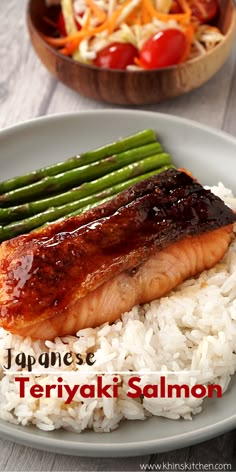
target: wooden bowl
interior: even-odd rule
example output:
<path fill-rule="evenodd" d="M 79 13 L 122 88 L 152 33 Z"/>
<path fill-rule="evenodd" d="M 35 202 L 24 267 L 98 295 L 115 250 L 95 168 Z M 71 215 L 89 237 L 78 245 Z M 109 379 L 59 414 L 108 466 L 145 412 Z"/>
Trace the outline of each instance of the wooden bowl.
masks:
<path fill-rule="evenodd" d="M 83 95 L 115 104 L 135 105 L 152 104 L 181 95 L 198 87 L 211 78 L 220 68 L 228 57 L 234 40 L 236 20 L 236 12 L 233 0 L 221 0 L 218 25 L 225 36 L 224 40 L 207 54 L 176 66 L 153 70 L 126 71 L 103 69 L 82 64 L 60 54 L 43 40 L 40 33 L 49 34 L 53 31 L 42 18 L 46 15 L 55 20 L 58 11 L 57 7 L 50 7 L 50 11 L 45 4 L 45 0 L 30 0 L 28 5 L 27 20 L 32 43 L 37 54 L 48 70 L 61 82 Z"/>

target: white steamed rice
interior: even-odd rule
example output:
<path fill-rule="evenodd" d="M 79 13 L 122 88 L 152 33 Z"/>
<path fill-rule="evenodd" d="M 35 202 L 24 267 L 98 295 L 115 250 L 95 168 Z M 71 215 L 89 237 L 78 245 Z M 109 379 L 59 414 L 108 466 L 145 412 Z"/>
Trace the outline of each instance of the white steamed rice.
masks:
<path fill-rule="evenodd" d="M 225 391 L 236 368 L 236 241 L 233 241 L 224 259 L 212 269 L 204 272 L 198 277 L 187 280 L 167 296 L 141 307 L 135 307 L 111 326 L 107 324 L 95 329 L 86 329 L 79 332 L 79 337 L 69 336 L 52 341 L 33 341 L 29 338 L 24 339 L 0 329 L 0 418 L 13 423 L 27 425 L 32 423 L 42 430 L 49 431 L 60 427 L 78 432 L 88 428 L 105 432 L 115 429 L 122 419 L 139 419 L 143 420 L 152 415 L 162 416 L 173 419 L 183 418 L 189 420 L 194 415 L 201 412 L 203 399 L 192 398 L 154 398 L 132 399 L 126 396 L 128 375 L 119 375 L 122 382 L 119 398 L 96 398 L 84 399 L 77 394 L 72 404 L 65 405 L 65 398 L 58 399 L 55 393 L 53 398 L 34 399 L 29 393 L 22 400 L 19 396 L 19 388 L 14 379 L 14 375 L 4 374 L 2 366 L 6 364 L 6 349 L 12 348 L 13 355 L 22 351 L 37 357 L 41 352 L 52 351 L 83 353 L 92 351 L 96 352 L 96 362 L 92 368 L 85 364 L 78 368 L 80 373 L 73 373 L 77 367 L 61 367 L 63 380 L 71 385 L 75 383 L 96 383 L 96 374 L 89 375 L 87 371 L 143 371 L 142 384 L 157 383 L 161 375 L 155 371 L 162 371 L 167 383 L 190 384 L 188 385 L 218 383 Z M 55 384 L 59 374 L 50 373 L 48 368 L 45 374 L 30 374 L 31 384 Z M 231 191 L 220 184 L 211 189 L 228 204 L 236 210 L 236 202 Z M 111 382 L 113 374 L 106 374 L 106 383 Z M 37 364 L 33 369 L 42 372 L 43 368 Z M 21 369 L 13 364 L 14 371 Z M 55 366 L 51 371 L 61 370 Z"/>

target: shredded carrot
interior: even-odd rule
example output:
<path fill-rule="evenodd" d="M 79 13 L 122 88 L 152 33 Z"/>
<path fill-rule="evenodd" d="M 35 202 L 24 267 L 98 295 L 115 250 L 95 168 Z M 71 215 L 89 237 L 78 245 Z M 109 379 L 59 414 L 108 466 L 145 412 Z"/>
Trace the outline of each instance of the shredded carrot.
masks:
<path fill-rule="evenodd" d="M 132 23 L 132 25 L 138 25 L 140 26 L 142 24 L 141 17 L 140 13 L 136 13 L 138 14 L 134 15 Z"/>
<path fill-rule="evenodd" d="M 137 16 L 139 13 L 139 9 L 137 6 L 126 18 L 125 23 L 126 21 L 126 24 L 130 25 L 134 24 L 135 20 L 136 20 Z"/>
<path fill-rule="evenodd" d="M 185 8 L 186 0 L 181 0 L 182 3 L 183 1 L 184 13 L 176 14 L 166 14 L 158 12 L 155 8 L 150 0 L 144 0 L 145 7 L 146 9 L 152 17 L 155 17 L 160 20 L 165 22 L 170 20 L 173 19 L 179 22 L 184 24 L 190 20 L 191 16 L 191 11 L 188 6 L 185 11 Z"/>
<path fill-rule="evenodd" d="M 125 23 L 131 26 L 136 25 L 141 25 L 143 24 L 140 7 L 139 5 L 128 15 L 130 16 L 126 17 Z"/>
<path fill-rule="evenodd" d="M 134 60 L 135 65 L 136 65 L 143 68 L 143 66 L 139 58 L 135 57 Z"/>
<path fill-rule="evenodd" d="M 94 0 L 85 0 L 85 1 L 87 5 L 90 9 L 95 15 L 102 24 L 105 20 L 106 20 L 107 16 L 105 12 L 96 5 L 93 1 Z"/>
<path fill-rule="evenodd" d="M 76 40 L 81 38 L 85 35 L 84 34 L 82 31 L 78 31 L 78 32 L 72 35 L 67 36 L 62 38 L 55 38 L 49 37 L 45 35 L 41 34 L 42 38 L 49 44 L 56 47 L 64 46 L 68 43 L 74 40 Z"/>
<path fill-rule="evenodd" d="M 68 43 L 75 40 L 83 39 L 83 38 L 92 36 L 98 33 L 103 31 L 109 27 L 109 23 L 107 19 L 104 23 L 96 27 L 89 29 L 86 31 L 83 29 L 71 35 L 67 36 L 63 38 L 53 38 L 43 35 L 42 36 L 45 41 L 49 44 L 57 47 L 64 46 Z"/>
<path fill-rule="evenodd" d="M 150 22 L 151 22 L 152 19 L 149 11 L 146 9 L 144 0 L 141 0 L 141 20 L 142 24 L 146 24 Z"/>
<path fill-rule="evenodd" d="M 81 39 L 79 40 L 75 40 L 69 43 L 63 48 L 58 50 L 60 53 L 66 56 L 70 56 L 78 47 L 81 40 Z"/>
<path fill-rule="evenodd" d="M 68 56 L 74 53 L 77 49 L 80 43 L 84 38 L 82 37 L 80 38 L 75 40 L 69 43 L 63 48 L 59 50 L 60 53 L 64 55 Z M 81 33 L 84 32 L 86 36 L 86 34 L 89 30 L 90 23 L 91 19 L 91 12 L 89 8 L 87 11 L 87 16 L 84 24 L 81 30 L 80 31 Z"/>
<path fill-rule="evenodd" d="M 90 26 L 91 18 L 91 10 L 88 8 L 86 12 L 87 16 L 85 20 L 85 22 L 83 26 L 82 25 L 82 30 L 80 31 L 88 31 Z"/>

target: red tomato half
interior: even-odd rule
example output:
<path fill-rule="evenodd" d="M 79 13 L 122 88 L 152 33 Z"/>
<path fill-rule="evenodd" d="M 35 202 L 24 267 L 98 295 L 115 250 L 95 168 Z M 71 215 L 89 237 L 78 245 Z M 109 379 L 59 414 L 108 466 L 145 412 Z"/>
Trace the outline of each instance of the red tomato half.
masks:
<path fill-rule="evenodd" d="M 161 68 L 173 65 L 180 63 L 185 54 L 187 46 L 187 39 L 184 33 L 177 29 L 170 29 L 162 31 L 155 34 L 145 42 L 141 50 L 139 59 L 140 59 L 141 64 L 144 68 L 151 69 Z"/>
<path fill-rule="evenodd" d="M 123 43 L 115 42 L 105 47 L 105 48 L 98 52 L 96 59 L 94 61 L 94 65 L 102 68 L 119 69 L 126 69 L 127 66 L 134 64 L 135 57 L 138 57 L 138 51 L 136 47 L 129 43 Z"/>
<path fill-rule="evenodd" d="M 57 27 L 59 31 L 61 36 L 67 36 L 67 34 L 65 22 L 64 16 L 62 12 L 61 10 L 58 16 L 57 25 Z"/>
<path fill-rule="evenodd" d="M 79 22 L 77 21 L 76 17 L 74 18 L 75 24 L 76 26 L 78 31 L 82 30 L 81 29 L 81 26 Z M 84 16 L 82 15 L 84 14 L 80 15 L 80 16 Z"/>
<path fill-rule="evenodd" d="M 59 30 L 60 34 L 60 36 L 64 37 L 68 35 L 67 34 L 65 20 L 64 16 L 62 11 L 61 10 L 58 16 L 57 25 L 57 29 Z M 77 29 L 78 30 L 82 29 L 81 28 L 81 26 L 78 21 L 74 18 Z M 80 15 L 83 16 L 83 15 L 84 14 Z"/>
<path fill-rule="evenodd" d="M 179 4 L 177 0 L 173 0 L 172 5 L 170 11 L 170 13 L 176 14 L 183 13 L 183 11 Z"/>
<path fill-rule="evenodd" d="M 192 15 L 197 18 L 199 22 L 204 23 L 206 23 L 214 19 L 218 12 L 218 5 L 217 0 L 192 0 L 188 3 L 190 3 L 190 7 L 192 11 Z"/>

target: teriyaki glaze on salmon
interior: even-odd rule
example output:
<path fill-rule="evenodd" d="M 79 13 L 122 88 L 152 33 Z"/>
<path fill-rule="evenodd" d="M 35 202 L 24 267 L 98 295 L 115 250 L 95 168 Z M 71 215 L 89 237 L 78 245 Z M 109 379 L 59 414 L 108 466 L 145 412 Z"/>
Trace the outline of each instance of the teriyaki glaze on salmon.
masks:
<path fill-rule="evenodd" d="M 95 327 L 107 322 L 111 323 L 118 319 L 122 313 L 131 310 L 134 305 L 146 303 L 163 296 L 186 279 L 214 266 L 225 255 L 231 240 L 231 235 L 236 217 L 233 211 L 224 204 L 222 200 L 204 188 L 189 175 L 181 171 L 171 169 L 161 174 L 154 176 L 131 187 L 109 201 L 83 214 L 60 221 L 26 235 L 19 236 L 1 244 L 0 249 L 0 326 L 13 333 L 40 339 L 49 339 L 69 334 L 75 334 L 78 330 L 88 327 Z"/>

